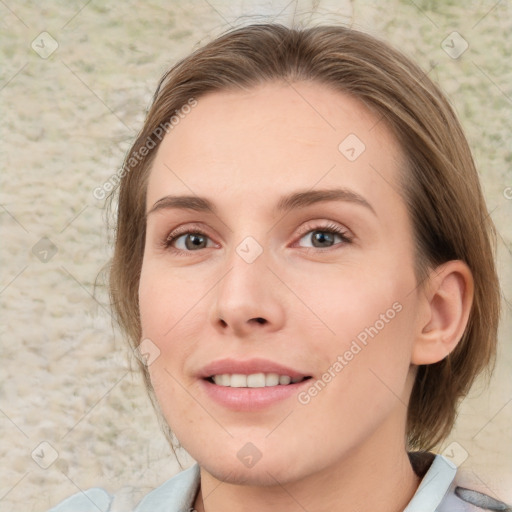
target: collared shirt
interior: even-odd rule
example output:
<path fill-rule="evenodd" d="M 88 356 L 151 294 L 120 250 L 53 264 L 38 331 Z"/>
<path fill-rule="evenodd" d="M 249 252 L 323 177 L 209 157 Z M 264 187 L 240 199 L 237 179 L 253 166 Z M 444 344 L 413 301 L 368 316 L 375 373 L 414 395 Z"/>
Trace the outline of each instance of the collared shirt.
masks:
<path fill-rule="evenodd" d="M 404 512 L 481 512 L 487 510 L 511 512 L 512 508 L 483 493 L 458 485 L 456 476 L 457 472 L 456 466 L 446 458 L 440 455 L 430 456 L 431 462 L 423 477 L 419 486 Z M 195 499 L 200 488 L 200 471 L 197 463 L 191 467 L 168 480 L 145 496 L 136 507 L 132 508 L 133 512 L 193 512 Z M 75 494 L 47 512 L 106 512 L 129 511 L 116 505 L 116 496 L 100 488 L 94 488 Z M 414 466 L 418 463 L 410 459 Z"/>

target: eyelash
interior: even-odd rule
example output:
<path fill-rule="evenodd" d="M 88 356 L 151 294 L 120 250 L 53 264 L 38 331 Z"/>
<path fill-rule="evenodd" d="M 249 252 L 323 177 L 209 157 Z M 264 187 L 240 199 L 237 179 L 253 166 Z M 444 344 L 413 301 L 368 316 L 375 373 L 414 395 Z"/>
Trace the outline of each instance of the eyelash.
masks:
<path fill-rule="evenodd" d="M 192 234 L 204 236 L 210 238 L 202 229 L 189 226 L 182 228 L 178 228 L 170 233 L 162 242 L 162 246 L 166 249 L 180 255 L 188 255 L 198 251 L 186 251 L 173 247 L 172 243 L 185 234 Z M 299 235 L 299 241 L 306 235 L 315 231 L 337 235 L 341 238 L 343 244 L 350 244 L 353 240 L 348 231 L 333 223 L 330 223 L 326 225 L 306 225 Z M 321 252 L 335 248 L 335 246 L 324 249 L 312 247 L 303 247 L 306 251 Z"/>

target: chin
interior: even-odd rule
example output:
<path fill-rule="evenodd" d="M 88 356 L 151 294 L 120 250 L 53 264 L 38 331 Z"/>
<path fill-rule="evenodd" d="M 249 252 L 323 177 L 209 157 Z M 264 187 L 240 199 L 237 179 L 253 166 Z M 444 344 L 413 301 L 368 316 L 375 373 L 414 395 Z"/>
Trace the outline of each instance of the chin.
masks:
<path fill-rule="evenodd" d="M 209 464 L 201 465 L 201 467 L 219 481 L 235 485 L 240 485 L 264 487 L 274 486 L 289 481 L 291 475 L 269 470 L 264 467 L 243 468 L 238 465 L 222 466 L 218 464 Z"/>
<path fill-rule="evenodd" d="M 214 459 L 198 460 L 200 467 L 218 480 L 227 483 L 237 485 L 258 486 L 265 487 L 288 483 L 299 479 L 305 476 L 300 474 L 300 466 L 296 458 L 288 455 L 285 460 L 276 460 L 275 457 L 265 459 L 263 455 L 262 458 L 251 467 L 247 467 L 237 458 L 229 460 Z"/>

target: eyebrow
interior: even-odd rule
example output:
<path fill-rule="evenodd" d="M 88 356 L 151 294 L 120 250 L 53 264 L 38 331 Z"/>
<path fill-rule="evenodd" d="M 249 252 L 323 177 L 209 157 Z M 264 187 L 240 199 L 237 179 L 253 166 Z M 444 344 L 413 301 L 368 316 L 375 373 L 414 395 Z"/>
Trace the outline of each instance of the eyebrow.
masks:
<path fill-rule="evenodd" d="M 278 212 L 285 212 L 313 205 L 318 203 L 332 201 L 340 201 L 352 203 L 368 208 L 373 214 L 377 214 L 371 204 L 363 197 L 354 191 L 344 188 L 337 188 L 335 189 L 329 189 L 298 191 L 280 198 L 276 205 L 275 210 Z M 206 198 L 197 196 L 172 196 L 168 195 L 163 197 L 154 203 L 151 209 L 147 212 L 146 216 L 158 211 L 166 209 L 182 209 L 203 212 L 210 212 L 216 214 L 217 210 L 214 204 Z"/>

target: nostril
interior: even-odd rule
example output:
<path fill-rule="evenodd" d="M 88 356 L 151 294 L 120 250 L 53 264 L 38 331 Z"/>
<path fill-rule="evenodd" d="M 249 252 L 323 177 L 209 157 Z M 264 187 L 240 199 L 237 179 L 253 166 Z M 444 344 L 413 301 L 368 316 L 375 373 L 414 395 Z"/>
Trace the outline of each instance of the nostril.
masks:
<path fill-rule="evenodd" d="M 264 318 L 258 317 L 255 319 L 258 323 L 262 324 L 266 323 L 266 320 Z"/>

